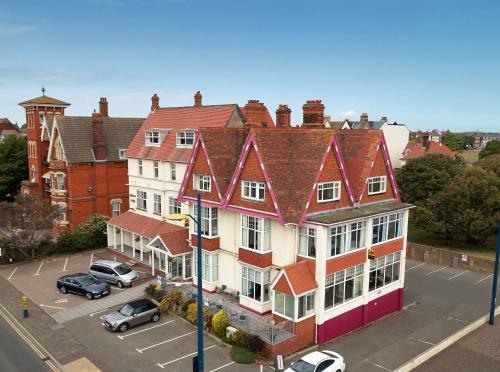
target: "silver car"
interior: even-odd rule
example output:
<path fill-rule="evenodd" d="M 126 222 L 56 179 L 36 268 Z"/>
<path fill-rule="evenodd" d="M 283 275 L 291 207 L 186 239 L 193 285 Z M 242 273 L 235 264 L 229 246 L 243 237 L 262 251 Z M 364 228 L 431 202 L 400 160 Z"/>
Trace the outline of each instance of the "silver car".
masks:
<path fill-rule="evenodd" d="M 93 275 L 102 281 L 117 285 L 120 288 L 132 286 L 132 282 L 140 277 L 137 272 L 136 272 L 126 264 L 117 261 L 107 260 L 99 260 L 92 263 L 89 269 L 89 273 Z"/>
<path fill-rule="evenodd" d="M 124 332 L 130 328 L 146 322 L 157 322 L 160 320 L 161 316 L 159 308 L 149 300 L 145 299 L 140 299 L 124 304 L 120 310 L 112 313 L 105 316 L 102 325 L 110 331 L 117 331 Z"/>

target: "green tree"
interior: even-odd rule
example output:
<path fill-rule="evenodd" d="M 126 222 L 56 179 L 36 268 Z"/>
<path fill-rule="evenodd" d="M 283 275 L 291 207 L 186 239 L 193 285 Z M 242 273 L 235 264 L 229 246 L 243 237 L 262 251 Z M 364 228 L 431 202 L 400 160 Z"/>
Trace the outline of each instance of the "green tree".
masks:
<path fill-rule="evenodd" d="M 0 143 L 0 201 L 8 200 L 12 201 L 20 188 L 21 181 L 27 178 L 28 173 L 27 144 L 25 137 L 7 136 L 4 141 Z"/>
<path fill-rule="evenodd" d="M 487 143 L 485 147 L 479 154 L 479 159 L 482 159 L 488 156 L 495 154 L 499 154 L 500 152 L 500 140 L 492 140 Z"/>
<path fill-rule="evenodd" d="M 447 130 L 444 134 L 444 144 L 454 151 L 461 151 L 466 148 L 465 147 L 467 143 L 467 139 L 466 136 L 461 134 L 448 131 Z"/>
<path fill-rule="evenodd" d="M 492 171 L 494 173 L 500 178 L 500 154 L 493 154 L 491 155 L 486 157 L 480 160 L 477 164 L 480 167 L 486 170 Z"/>

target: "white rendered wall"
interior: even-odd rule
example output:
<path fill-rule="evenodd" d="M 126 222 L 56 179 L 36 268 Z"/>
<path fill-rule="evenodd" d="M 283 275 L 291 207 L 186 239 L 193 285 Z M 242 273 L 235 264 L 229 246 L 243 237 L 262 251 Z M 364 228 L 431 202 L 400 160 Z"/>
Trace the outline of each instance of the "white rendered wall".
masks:
<path fill-rule="evenodd" d="M 394 125 L 384 124 L 381 129 L 383 131 L 388 150 L 393 168 L 400 168 L 402 165 L 402 161 L 400 160 L 403 156 L 403 152 L 408 144 L 409 138 L 409 132 L 408 128 L 404 125 Z"/>

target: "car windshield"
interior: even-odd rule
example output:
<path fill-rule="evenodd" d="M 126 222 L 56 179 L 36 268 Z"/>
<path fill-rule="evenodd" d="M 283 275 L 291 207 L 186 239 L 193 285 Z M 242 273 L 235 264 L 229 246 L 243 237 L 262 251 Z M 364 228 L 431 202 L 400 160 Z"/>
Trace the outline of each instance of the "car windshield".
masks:
<path fill-rule="evenodd" d="M 127 265 L 125 264 L 121 264 L 113 269 L 120 275 L 122 275 L 130 273 L 133 270 Z"/>
<path fill-rule="evenodd" d="M 82 277 L 78 278 L 78 280 L 81 284 L 81 285 L 85 287 L 86 286 L 98 283 L 99 281 L 98 279 L 93 276 L 85 276 L 87 277 Z"/>
<path fill-rule="evenodd" d="M 301 359 L 300 359 L 293 363 L 293 364 L 291 367 L 292 370 L 298 372 L 313 372 L 314 370 L 314 365 L 311 364 Z"/>
<path fill-rule="evenodd" d="M 131 316 L 133 313 L 135 309 L 131 306 L 129 304 L 125 304 L 119 311 L 119 313 L 125 316 Z"/>

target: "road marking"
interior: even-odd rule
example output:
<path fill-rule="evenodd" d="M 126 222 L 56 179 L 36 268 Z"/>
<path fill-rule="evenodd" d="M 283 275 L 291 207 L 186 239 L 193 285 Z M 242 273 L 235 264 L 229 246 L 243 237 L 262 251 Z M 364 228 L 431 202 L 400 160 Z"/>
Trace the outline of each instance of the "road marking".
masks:
<path fill-rule="evenodd" d="M 107 308 L 102 310 L 89 314 L 90 317 L 94 317 L 93 316 L 106 311 L 109 309 Z"/>
<path fill-rule="evenodd" d="M 423 265 L 425 265 L 425 263 L 423 263 L 413 266 L 412 267 L 407 269 L 406 272 L 407 272 L 415 268 L 419 267 Z"/>
<path fill-rule="evenodd" d="M 449 280 L 451 280 L 468 272 L 470 270 L 466 270 L 448 279 Z"/>
<path fill-rule="evenodd" d="M 466 320 L 455 318 L 450 316 L 450 317 L 447 318 L 447 320 L 453 320 L 465 323 L 469 323 L 471 322 Z"/>
<path fill-rule="evenodd" d="M 231 365 L 235 363 L 233 360 L 232 362 L 230 362 L 220 367 L 210 370 L 209 372 L 214 372 L 224 368 Z"/>
<path fill-rule="evenodd" d="M 40 275 L 39 273 L 43 265 L 44 261 L 43 259 L 36 273 L 35 275 L 34 273 L 34 276 L 38 276 Z"/>
<path fill-rule="evenodd" d="M 175 359 L 164 363 L 157 363 L 157 364 L 160 368 L 164 368 L 164 366 L 178 361 L 189 357 L 197 354 L 197 352 L 192 352 L 194 353 L 191 353 L 181 357 Z M 214 347 L 218 345 L 212 345 L 202 349 L 205 351 Z"/>
<path fill-rule="evenodd" d="M 473 284 L 476 285 L 489 278 L 494 275 L 492 274 L 490 274 L 488 275 L 482 279 L 481 279 L 478 281 Z"/>
<path fill-rule="evenodd" d="M 92 265 L 94 253 L 92 252 L 91 256 L 90 261 L 89 267 Z"/>
<path fill-rule="evenodd" d="M 387 371 L 391 372 L 393 371 L 389 369 L 378 364 L 373 363 L 366 360 L 362 362 L 367 363 L 369 364 L 377 367 Z"/>
<path fill-rule="evenodd" d="M 122 340 L 127 337 L 144 332 L 164 325 L 169 324 L 175 321 L 175 319 L 168 321 L 161 324 L 157 325 L 147 328 L 134 332 L 127 334 L 123 336 L 119 335 L 117 335 L 118 338 Z"/>
<path fill-rule="evenodd" d="M 8 278 L 8 280 L 11 280 L 12 277 L 17 270 L 19 268 L 17 267 L 16 266 Z"/>
<path fill-rule="evenodd" d="M 126 289 L 124 288 L 113 287 L 113 291 L 114 290 L 124 291 Z"/>
<path fill-rule="evenodd" d="M 64 266 L 62 271 L 66 271 L 66 268 L 69 257 L 67 257 L 65 261 Z"/>
<path fill-rule="evenodd" d="M 58 299 L 60 300 L 55 301 L 55 303 L 67 303 L 68 301 L 68 299 L 64 298 L 62 299 Z"/>
<path fill-rule="evenodd" d="M 176 337 L 171 339 L 166 340 L 156 344 L 140 349 L 138 349 L 136 348 L 137 351 L 142 354 L 144 351 L 161 345 L 164 344 L 169 343 L 176 340 L 195 333 L 198 331 L 193 331 Z"/>
<path fill-rule="evenodd" d="M 413 302 L 403 307 L 402 309 L 405 310 L 416 305 L 416 302 Z"/>
<path fill-rule="evenodd" d="M 56 309 L 65 310 L 65 308 L 54 306 L 46 305 L 42 304 L 38 305 L 42 307 L 52 308 Z"/>
<path fill-rule="evenodd" d="M 443 270 L 449 267 L 447 266 L 440 268 L 426 274 L 426 276 L 428 276 L 432 274 Z"/>
<path fill-rule="evenodd" d="M 410 337 L 408 337 L 408 339 L 417 341 L 423 343 L 434 346 L 437 344 L 430 342 L 416 338 Z"/>

